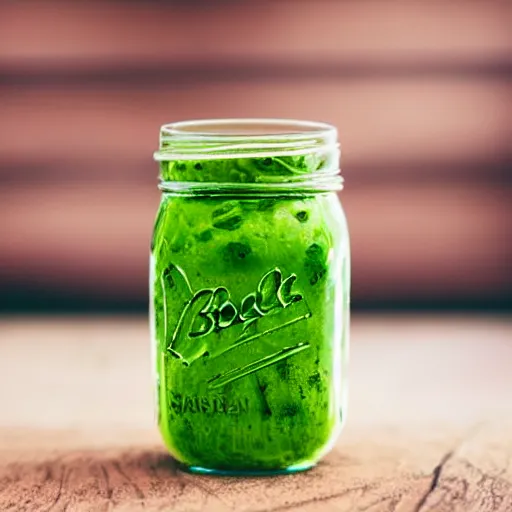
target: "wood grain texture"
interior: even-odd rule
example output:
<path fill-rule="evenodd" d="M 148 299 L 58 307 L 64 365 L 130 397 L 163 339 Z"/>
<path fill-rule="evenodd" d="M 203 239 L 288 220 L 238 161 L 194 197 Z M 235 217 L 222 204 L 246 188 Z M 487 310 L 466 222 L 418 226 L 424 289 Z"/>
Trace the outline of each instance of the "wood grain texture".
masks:
<path fill-rule="evenodd" d="M 14 65 L 18 70 L 38 68 L 42 73 L 49 68 L 68 67 L 75 70 L 82 68 L 111 70 L 113 66 L 138 65 L 175 65 L 183 62 L 199 64 L 214 59 L 222 61 L 311 62 L 320 61 L 343 65 L 345 60 L 371 63 L 401 61 L 410 63 L 441 61 L 450 62 L 506 60 L 511 44 L 508 30 L 512 11 L 508 2 L 496 1 L 411 2 L 399 1 L 338 2 L 330 0 L 302 1 L 218 2 L 214 5 L 208 2 L 90 2 L 82 1 L 68 2 L 51 0 L 45 2 L 3 3 L 0 7 L 0 69 Z"/>
<path fill-rule="evenodd" d="M 274 117 L 314 119 L 330 122 L 338 127 L 342 151 L 343 169 L 357 168 L 358 172 L 375 180 L 387 175 L 390 169 L 400 169 L 402 178 L 417 180 L 416 170 L 428 174 L 441 166 L 443 176 L 462 170 L 467 174 L 479 175 L 484 165 L 487 179 L 494 179 L 496 168 L 501 171 L 510 157 L 509 131 L 512 108 L 509 101 L 511 84 L 498 79 L 477 78 L 473 80 L 419 78 L 390 80 L 325 80 L 312 77 L 302 80 L 223 79 L 182 83 L 173 79 L 143 86 L 128 81 L 91 87 L 86 84 L 40 86 L 7 86 L 0 88 L 1 115 L 0 160 L 0 175 L 26 179 L 87 177 L 107 174 L 110 179 L 124 180 L 147 177 L 149 163 L 158 144 L 158 131 L 161 124 L 183 119 L 226 117 Z M 87 175 L 74 167 L 78 165 L 87 168 Z"/>
<path fill-rule="evenodd" d="M 351 404 L 348 424 L 336 448 L 312 471 L 292 476 L 264 478 L 216 478 L 184 474 L 160 446 L 158 435 L 152 427 L 147 325 L 139 319 L 3 319 L 0 324 L 0 509 L 8 511 L 187 511 L 258 511 L 485 512 L 509 512 L 512 507 L 512 376 L 509 371 L 512 356 L 512 323 L 506 318 L 365 317 L 355 317 L 352 332 Z"/>

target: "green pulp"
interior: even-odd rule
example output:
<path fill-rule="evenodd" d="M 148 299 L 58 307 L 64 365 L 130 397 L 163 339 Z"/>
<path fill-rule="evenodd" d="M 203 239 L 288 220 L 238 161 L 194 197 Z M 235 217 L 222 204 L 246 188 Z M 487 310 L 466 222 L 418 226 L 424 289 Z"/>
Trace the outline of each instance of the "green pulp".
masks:
<path fill-rule="evenodd" d="M 303 160 L 245 159 L 161 162 L 161 175 L 164 180 L 229 182 L 240 183 L 240 192 L 229 196 L 164 192 L 157 217 L 151 248 L 151 315 L 159 429 L 170 452 L 185 465 L 219 471 L 243 472 L 280 471 L 292 467 L 307 467 L 315 463 L 329 448 L 341 427 L 348 336 L 349 264 L 348 235 L 344 216 L 335 193 L 260 195 L 244 193 L 242 183 L 257 182 L 262 173 L 280 175 L 314 170 L 317 163 Z"/>

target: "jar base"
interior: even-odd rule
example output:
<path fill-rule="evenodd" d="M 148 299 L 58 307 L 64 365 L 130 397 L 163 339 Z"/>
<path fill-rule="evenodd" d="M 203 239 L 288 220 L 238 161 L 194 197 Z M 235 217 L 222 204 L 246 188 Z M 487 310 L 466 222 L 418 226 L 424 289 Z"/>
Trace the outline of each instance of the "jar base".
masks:
<path fill-rule="evenodd" d="M 193 466 L 181 465 L 181 470 L 194 474 L 220 476 L 245 476 L 249 477 L 254 476 L 270 476 L 292 474 L 309 470 L 317 464 L 313 462 L 306 462 L 284 468 L 264 470 L 245 469 L 216 469 L 199 466 Z"/>

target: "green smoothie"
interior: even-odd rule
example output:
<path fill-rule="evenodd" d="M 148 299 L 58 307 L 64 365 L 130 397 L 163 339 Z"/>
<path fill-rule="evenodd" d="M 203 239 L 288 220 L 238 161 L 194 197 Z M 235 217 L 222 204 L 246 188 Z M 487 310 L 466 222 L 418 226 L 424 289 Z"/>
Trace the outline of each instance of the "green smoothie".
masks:
<path fill-rule="evenodd" d="M 340 429 L 342 420 L 348 326 L 349 278 L 349 245 L 345 220 L 336 193 L 323 191 L 255 192 L 244 184 L 258 183 L 263 176 L 266 182 L 314 172 L 320 164 L 315 157 L 239 158 L 161 161 L 161 177 L 164 182 L 222 183 L 239 184 L 237 189 L 227 193 L 164 191 L 156 221 L 151 250 L 151 319 L 153 334 L 158 422 L 164 441 L 173 456 L 192 470 L 238 472 L 292 471 L 312 466 L 329 448 Z"/>

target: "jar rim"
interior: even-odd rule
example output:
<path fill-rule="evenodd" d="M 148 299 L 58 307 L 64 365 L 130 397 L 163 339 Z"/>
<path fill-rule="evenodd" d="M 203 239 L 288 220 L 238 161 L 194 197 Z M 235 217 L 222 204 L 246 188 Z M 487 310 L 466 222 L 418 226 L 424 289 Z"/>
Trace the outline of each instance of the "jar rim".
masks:
<path fill-rule="evenodd" d="M 175 160 L 234 158 L 270 155 L 299 155 L 322 149 L 338 149 L 337 130 L 334 126 L 322 122 L 272 118 L 228 118 L 224 119 L 203 119 L 182 121 L 161 125 L 159 150 L 153 154 L 156 161 Z"/>
<path fill-rule="evenodd" d="M 195 137 L 211 140 L 216 139 L 231 139 L 235 140 L 255 138 L 260 139 L 301 139 L 322 136 L 337 139 L 337 131 L 335 127 L 323 122 L 278 118 L 218 118 L 216 119 L 203 119 L 180 121 L 162 125 L 161 130 L 161 136 L 170 135 L 170 136 Z"/>
<path fill-rule="evenodd" d="M 341 190 L 342 179 L 339 175 L 339 160 L 340 154 L 336 127 L 322 122 L 269 118 L 232 118 L 228 119 L 203 119 L 177 122 L 163 125 L 160 130 L 160 149 L 154 155 L 154 159 L 160 163 L 160 189 L 168 191 L 201 190 L 205 187 L 211 191 L 220 185 L 222 190 L 233 187 L 254 192 L 265 186 L 268 193 L 286 188 L 291 189 Z"/>

